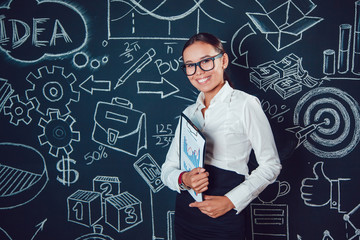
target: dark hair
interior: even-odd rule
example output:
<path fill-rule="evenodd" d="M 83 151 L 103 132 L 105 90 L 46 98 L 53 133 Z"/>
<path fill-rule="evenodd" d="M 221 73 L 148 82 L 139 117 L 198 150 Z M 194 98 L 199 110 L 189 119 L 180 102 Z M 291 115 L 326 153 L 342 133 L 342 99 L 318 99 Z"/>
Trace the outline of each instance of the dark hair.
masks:
<path fill-rule="evenodd" d="M 185 43 L 182 52 L 182 56 L 186 48 L 198 41 L 206 43 L 212 45 L 217 52 L 222 53 L 226 53 L 220 39 L 213 35 L 212 34 L 203 32 L 204 33 L 200 33 L 196 34 L 189 38 L 187 42 Z M 231 86 L 232 84 L 229 77 L 225 71 L 223 76 L 224 80 L 228 81 Z"/>

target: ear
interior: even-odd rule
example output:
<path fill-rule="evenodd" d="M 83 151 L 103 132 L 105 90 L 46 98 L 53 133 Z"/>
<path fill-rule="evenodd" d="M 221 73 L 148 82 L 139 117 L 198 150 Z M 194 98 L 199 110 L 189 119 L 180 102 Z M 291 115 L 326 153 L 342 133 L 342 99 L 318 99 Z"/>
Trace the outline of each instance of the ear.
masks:
<path fill-rule="evenodd" d="M 223 66 L 224 71 L 228 66 L 229 62 L 229 58 L 226 52 L 225 54 L 224 52 L 222 60 Z"/>

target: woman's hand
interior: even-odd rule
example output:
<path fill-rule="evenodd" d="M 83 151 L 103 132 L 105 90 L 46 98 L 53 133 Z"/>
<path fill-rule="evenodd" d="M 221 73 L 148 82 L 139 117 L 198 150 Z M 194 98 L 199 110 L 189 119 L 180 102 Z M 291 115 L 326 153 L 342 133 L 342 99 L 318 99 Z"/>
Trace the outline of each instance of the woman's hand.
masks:
<path fill-rule="evenodd" d="M 191 188 L 197 193 L 201 193 L 207 190 L 208 189 L 209 181 L 208 179 L 209 173 L 203 168 L 198 167 L 193 169 L 189 172 L 184 173 L 182 176 L 182 182 L 187 186 Z"/>
<path fill-rule="evenodd" d="M 191 207 L 196 207 L 203 213 L 207 215 L 212 218 L 217 218 L 223 215 L 235 207 L 228 197 L 224 196 L 216 196 L 204 195 L 204 200 L 201 202 L 194 202 L 189 205 Z"/>

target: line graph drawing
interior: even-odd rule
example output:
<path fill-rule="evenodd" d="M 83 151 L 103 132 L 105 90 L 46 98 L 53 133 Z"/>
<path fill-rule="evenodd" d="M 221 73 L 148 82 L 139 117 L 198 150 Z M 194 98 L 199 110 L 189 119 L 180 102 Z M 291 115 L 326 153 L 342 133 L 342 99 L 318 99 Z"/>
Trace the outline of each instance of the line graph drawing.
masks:
<path fill-rule="evenodd" d="M 150 39 L 173 40 L 185 40 L 195 32 L 199 32 L 201 23 L 203 18 L 211 21 L 214 23 L 224 24 L 225 22 L 217 17 L 212 16 L 204 9 L 203 4 L 207 0 L 184 1 L 180 4 L 174 4 L 175 0 L 163 0 L 142 2 L 134 0 L 108 0 L 108 39 Z M 216 3 L 219 7 L 224 8 L 231 9 L 234 8 L 224 1 L 217 0 Z M 189 20 L 193 23 L 191 28 L 183 29 L 181 22 L 184 19 Z M 151 26 L 156 26 L 159 30 L 150 32 L 145 30 L 153 28 Z M 176 31 L 181 28 L 181 35 L 177 35 L 179 31 Z"/>

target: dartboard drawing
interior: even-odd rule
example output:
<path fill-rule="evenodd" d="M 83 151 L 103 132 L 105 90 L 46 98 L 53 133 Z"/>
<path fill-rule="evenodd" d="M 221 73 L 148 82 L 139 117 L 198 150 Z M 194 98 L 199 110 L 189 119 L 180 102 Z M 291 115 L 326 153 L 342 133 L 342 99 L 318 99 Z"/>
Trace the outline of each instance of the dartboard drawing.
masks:
<path fill-rule="evenodd" d="M 339 89 L 330 87 L 320 87 L 310 91 L 300 98 L 294 110 L 294 117 L 293 119 L 295 126 L 300 126 L 305 129 L 313 128 L 312 132 L 306 136 L 306 141 L 303 142 L 303 146 L 307 148 L 312 153 L 322 158 L 340 158 L 345 156 L 351 152 L 356 147 L 359 142 L 360 136 L 360 110 L 358 102 L 351 96 L 345 92 Z"/>

